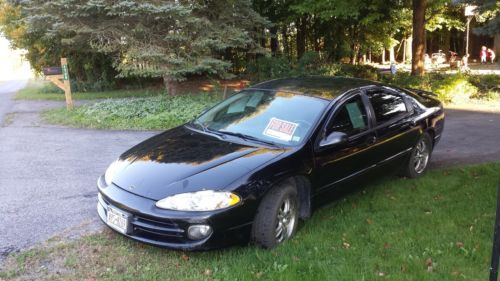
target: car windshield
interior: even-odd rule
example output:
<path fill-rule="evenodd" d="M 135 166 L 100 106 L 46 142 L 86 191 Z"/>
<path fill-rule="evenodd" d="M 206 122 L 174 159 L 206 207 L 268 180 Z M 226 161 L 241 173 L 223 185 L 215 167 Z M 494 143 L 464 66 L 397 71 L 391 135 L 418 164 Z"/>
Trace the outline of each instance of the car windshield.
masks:
<path fill-rule="evenodd" d="M 230 135 L 252 141 L 259 141 L 271 144 L 296 145 L 302 142 L 317 121 L 319 117 L 328 105 L 328 101 L 319 98 L 286 92 L 249 89 L 236 94 L 218 104 L 194 120 L 192 124 L 200 126 L 204 130 L 223 135 Z"/>

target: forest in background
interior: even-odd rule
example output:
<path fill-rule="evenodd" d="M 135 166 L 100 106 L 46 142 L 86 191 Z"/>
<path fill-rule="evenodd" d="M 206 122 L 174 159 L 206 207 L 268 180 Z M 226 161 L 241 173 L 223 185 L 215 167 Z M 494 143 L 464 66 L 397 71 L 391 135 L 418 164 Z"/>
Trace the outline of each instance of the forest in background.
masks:
<path fill-rule="evenodd" d="M 338 73 L 339 64 L 355 65 L 368 61 L 388 61 L 413 62 L 412 73 L 420 76 L 423 72 L 423 54 L 429 49 L 452 50 L 463 54 L 466 19 L 464 15 L 464 2 L 448 0 L 252 0 L 177 0 L 173 1 L 57 0 L 53 1 L 33 0 L 0 0 L 0 30 L 11 43 L 12 47 L 27 50 L 26 57 L 35 71 L 40 72 L 43 67 L 58 65 L 61 56 L 69 58 L 72 77 L 80 90 L 104 90 L 132 84 L 140 86 L 161 81 L 172 94 L 176 82 L 199 77 L 213 77 L 225 79 L 250 76 L 253 80 L 279 77 L 280 73 L 293 74 Z M 478 6 L 474 34 L 498 35 L 500 3 L 494 0 L 466 1 Z M 290 73 L 292 67 L 296 73 Z"/>

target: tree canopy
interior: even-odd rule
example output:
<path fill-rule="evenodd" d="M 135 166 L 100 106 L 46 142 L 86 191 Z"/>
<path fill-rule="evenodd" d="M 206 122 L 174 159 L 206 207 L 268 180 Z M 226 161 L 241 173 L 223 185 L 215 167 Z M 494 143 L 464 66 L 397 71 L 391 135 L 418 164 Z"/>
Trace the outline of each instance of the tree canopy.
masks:
<path fill-rule="evenodd" d="M 118 77 L 126 78 L 135 77 L 162 78 L 167 85 L 172 81 L 182 80 L 197 75 L 227 77 L 245 70 L 248 63 L 263 56 L 282 57 L 292 61 L 301 58 L 308 50 L 316 53 L 325 61 L 358 63 L 361 58 L 381 56 L 384 61 L 386 49 L 390 50 L 390 59 L 407 60 L 412 40 L 414 53 L 419 50 L 417 58 L 421 60 L 426 49 L 432 48 L 433 37 L 446 49 L 450 49 L 451 30 L 462 32 L 465 26 L 463 4 L 450 0 L 231 0 L 172 0 L 168 1 L 150 0 L 49 0 L 0 0 L 0 30 L 11 42 L 13 47 L 26 49 L 28 58 L 35 70 L 40 71 L 43 66 L 58 64 L 60 56 L 67 56 L 70 60 L 70 67 L 78 79 L 91 81 L 108 80 Z M 478 32 L 493 34 L 498 33 L 498 14 L 500 6 L 496 0 L 474 0 L 480 11 L 479 20 L 485 22 Z M 415 22 L 415 12 L 421 12 L 420 23 Z M 456 38 L 455 50 L 461 43 Z M 424 6 L 414 4 L 424 2 Z"/>

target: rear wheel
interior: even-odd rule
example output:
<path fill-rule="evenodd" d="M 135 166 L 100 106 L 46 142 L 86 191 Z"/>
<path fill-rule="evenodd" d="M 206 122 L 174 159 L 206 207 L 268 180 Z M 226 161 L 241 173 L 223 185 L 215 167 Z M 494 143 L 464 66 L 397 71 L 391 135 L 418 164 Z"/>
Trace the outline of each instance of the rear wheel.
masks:
<path fill-rule="evenodd" d="M 404 175 L 411 178 L 415 178 L 420 176 L 424 174 L 428 167 L 428 163 L 429 163 L 432 151 L 432 139 L 428 133 L 424 133 L 419 140 L 413 149 L 411 153 L 410 158 L 404 170 Z"/>
<path fill-rule="evenodd" d="M 272 189 L 263 199 L 258 209 L 252 228 L 252 239 L 254 243 L 265 248 L 272 248 L 291 238 L 295 233 L 297 228 L 299 216 L 299 207 L 297 190 L 293 184 L 280 184 Z"/>

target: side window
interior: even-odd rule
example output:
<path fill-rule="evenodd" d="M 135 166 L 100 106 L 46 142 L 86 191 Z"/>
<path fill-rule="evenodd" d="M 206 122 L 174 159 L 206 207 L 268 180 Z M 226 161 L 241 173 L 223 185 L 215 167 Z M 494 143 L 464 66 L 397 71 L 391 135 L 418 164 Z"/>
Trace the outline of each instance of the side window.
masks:
<path fill-rule="evenodd" d="M 367 129 L 368 125 L 368 120 L 365 108 L 361 98 L 358 94 L 357 96 L 351 99 L 344 103 L 341 107 L 335 114 L 333 118 L 328 125 L 326 130 L 327 135 L 334 131 L 346 133 L 349 136 L 354 135 Z"/>
<path fill-rule="evenodd" d="M 381 91 L 376 91 L 368 94 L 369 99 L 373 107 L 377 123 L 383 123 L 399 116 L 403 115 L 407 113 L 407 109 L 404 101 L 402 97 L 398 95 L 385 92 Z"/>

